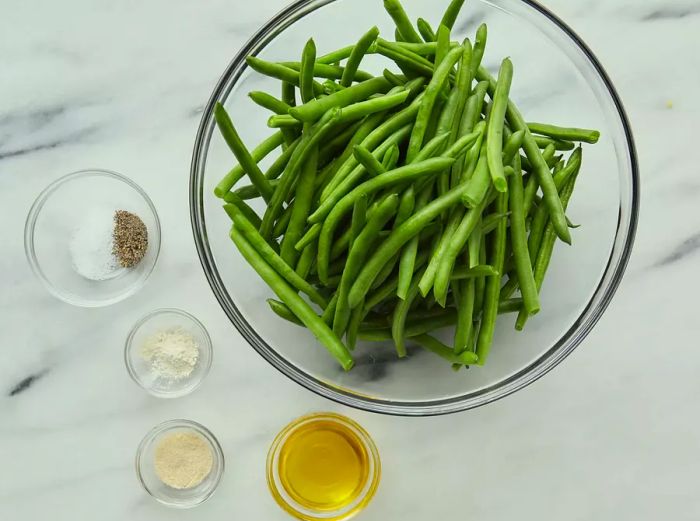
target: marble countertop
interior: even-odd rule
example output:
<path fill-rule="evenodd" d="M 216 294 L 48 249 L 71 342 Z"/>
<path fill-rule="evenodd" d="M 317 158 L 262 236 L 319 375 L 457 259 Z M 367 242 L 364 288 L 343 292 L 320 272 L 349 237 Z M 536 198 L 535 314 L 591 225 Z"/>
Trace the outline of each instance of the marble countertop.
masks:
<path fill-rule="evenodd" d="M 698 334 L 700 327 L 692 297 L 699 288 L 695 272 L 700 254 L 699 182 L 694 129 L 700 113 L 698 64 L 700 5 L 697 0 L 575 0 L 545 1 L 590 44 L 616 83 L 635 131 L 643 180 L 641 220 L 633 257 L 622 285 L 604 317 L 575 353 L 547 376 L 514 395 L 486 407 L 451 416 L 419 419 L 387 417 L 346 409 L 313 395 L 278 373 L 246 345 L 219 308 L 202 273 L 190 232 L 186 184 L 193 141 L 203 104 L 232 54 L 286 1 L 230 2 L 68 0 L 63 2 L 28 1 L 5 4 L 0 20 L 2 77 L 0 84 L 0 244 L 0 335 L 3 355 L 0 371 L 0 519 L 7 521 L 60 520 L 156 520 L 287 519 L 267 491 L 264 472 L 266 451 L 275 433 L 293 417 L 312 411 L 335 409 L 357 419 L 372 433 L 381 451 L 385 470 L 379 492 L 361 520 L 415 519 L 534 520 L 696 520 L 700 518 L 700 418 L 696 401 L 700 394 Z M 139 295 L 107 309 L 79 309 L 55 300 L 32 277 L 23 252 L 22 233 L 26 213 L 39 190 L 62 174 L 94 165 L 129 174 L 153 197 L 163 223 L 163 247 L 157 271 Z M 151 398 L 131 383 L 122 363 L 122 339 L 135 320 L 149 310 L 163 306 L 186 308 L 206 322 L 215 343 L 240 343 L 241 349 L 221 349 L 205 386 L 186 398 L 170 401 Z M 227 456 L 227 472 L 215 497 L 194 511 L 172 511 L 154 502 L 141 489 L 134 475 L 133 452 L 145 432 L 158 422 L 178 416 L 198 420 L 216 432 Z M 464 446 L 465 433 L 479 445 Z"/>

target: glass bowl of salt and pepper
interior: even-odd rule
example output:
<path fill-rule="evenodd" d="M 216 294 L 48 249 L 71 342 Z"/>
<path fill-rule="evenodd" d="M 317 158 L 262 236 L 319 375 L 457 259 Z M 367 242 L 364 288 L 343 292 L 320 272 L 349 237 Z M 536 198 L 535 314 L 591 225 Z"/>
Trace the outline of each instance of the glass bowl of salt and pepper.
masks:
<path fill-rule="evenodd" d="M 86 307 L 96 307 L 114 304 L 137 292 L 145 283 L 155 266 L 160 247 L 160 223 L 154 206 L 147 194 L 135 183 L 121 174 L 104 170 L 86 170 L 66 175 L 48 186 L 37 198 L 30 210 L 25 227 L 25 250 L 30 266 L 38 278 L 53 295 L 70 304 Z"/>

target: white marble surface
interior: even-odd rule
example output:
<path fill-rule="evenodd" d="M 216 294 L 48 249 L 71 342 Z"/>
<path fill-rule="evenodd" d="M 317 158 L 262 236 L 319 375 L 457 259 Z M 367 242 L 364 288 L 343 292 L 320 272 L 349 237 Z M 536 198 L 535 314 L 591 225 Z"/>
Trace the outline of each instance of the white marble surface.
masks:
<path fill-rule="evenodd" d="M 202 106 L 230 57 L 255 29 L 285 4 L 284 0 L 190 2 L 186 1 L 5 1 L 0 22 L 0 166 L 1 246 L 0 339 L 0 517 L 3 521 L 64 520 L 156 520 L 287 519 L 268 494 L 264 476 L 265 452 L 275 432 L 293 417 L 315 410 L 340 410 L 359 420 L 376 437 L 385 470 L 378 495 L 360 519 L 599 520 L 700 519 L 700 419 L 696 402 L 700 394 L 696 271 L 700 250 L 700 215 L 695 208 L 700 191 L 695 143 L 698 116 L 700 2 L 696 0 L 548 0 L 547 5 L 571 24 L 592 47 L 617 85 L 635 129 L 643 180 L 642 216 L 635 251 L 622 287 L 602 320 L 578 350 L 548 376 L 515 395 L 484 408 L 452 416 L 426 419 L 391 418 L 343 409 L 291 383 L 246 346 L 218 306 L 202 274 L 190 233 L 186 187 L 191 149 Z M 162 218 L 164 243 L 158 268 L 142 293 L 112 308 L 89 310 L 67 306 L 47 294 L 31 274 L 23 254 L 22 233 L 26 211 L 41 188 L 64 173 L 92 166 L 109 168 L 130 175 L 151 194 Z M 150 309 L 163 306 L 183 307 L 204 320 L 218 348 L 212 373 L 201 389 L 187 398 L 167 402 L 149 397 L 130 382 L 122 363 L 122 340 L 133 322 Z M 228 469 L 217 495 L 195 511 L 171 511 L 145 496 L 134 476 L 133 455 L 139 440 L 155 423 L 175 417 L 194 418 L 213 429 L 227 454 Z"/>

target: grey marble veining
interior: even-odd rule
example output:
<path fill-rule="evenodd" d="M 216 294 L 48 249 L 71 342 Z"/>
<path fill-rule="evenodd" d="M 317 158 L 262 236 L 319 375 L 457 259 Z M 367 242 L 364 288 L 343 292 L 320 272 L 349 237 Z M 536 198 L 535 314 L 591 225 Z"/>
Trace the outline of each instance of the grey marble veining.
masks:
<path fill-rule="evenodd" d="M 310 394 L 275 371 L 246 345 L 219 308 L 205 280 L 191 238 L 186 184 L 194 135 L 206 100 L 229 59 L 257 28 L 286 4 L 283 0 L 197 2 L 154 0 L 147 2 L 76 0 L 53 2 L 6 2 L 0 21 L 0 203 L 2 210 L 0 225 L 0 337 L 3 359 L 0 368 L 0 517 L 3 521 L 148 520 L 288 519 L 267 492 L 264 469 L 267 448 L 275 433 L 293 417 L 315 410 L 339 410 L 358 420 L 373 434 L 381 450 L 384 470 L 379 492 L 360 520 L 477 519 L 481 521 L 532 520 L 700 520 L 700 419 L 696 402 L 700 394 L 696 274 L 700 253 L 700 181 L 696 151 L 696 125 L 700 114 L 699 1 L 549 0 L 545 4 L 569 23 L 599 56 L 621 94 L 635 131 L 643 179 L 642 212 L 635 250 L 625 280 L 606 314 L 578 350 L 544 379 L 506 399 L 481 409 L 446 417 L 420 419 L 390 418 L 346 409 Z M 75 309 L 50 297 L 33 277 L 24 258 L 22 232 L 27 211 L 40 189 L 63 174 L 92 166 L 114 169 L 133 178 L 151 195 L 163 221 L 163 247 L 156 272 L 138 296 L 106 309 Z M 187 398 L 168 402 L 147 396 L 129 380 L 122 362 L 122 341 L 134 321 L 150 309 L 164 306 L 185 308 L 205 321 L 216 347 L 214 368 L 202 388 Z M 194 511 L 172 511 L 153 502 L 139 487 L 133 469 L 134 450 L 144 433 L 159 421 L 183 416 L 206 424 L 219 437 L 227 457 L 227 472 L 215 497 Z"/>

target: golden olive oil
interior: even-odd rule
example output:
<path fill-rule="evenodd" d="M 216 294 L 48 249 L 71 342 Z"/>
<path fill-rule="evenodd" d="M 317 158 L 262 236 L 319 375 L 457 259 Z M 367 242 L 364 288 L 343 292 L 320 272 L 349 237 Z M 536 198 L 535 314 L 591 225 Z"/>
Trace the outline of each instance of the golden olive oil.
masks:
<path fill-rule="evenodd" d="M 290 434 L 281 447 L 279 454 L 278 467 L 280 483 L 286 491 L 298 504 L 315 511 L 335 511 L 352 503 L 363 490 L 370 476 L 370 467 L 366 448 L 356 433 L 349 427 L 336 421 L 320 420 L 304 424 Z"/>

